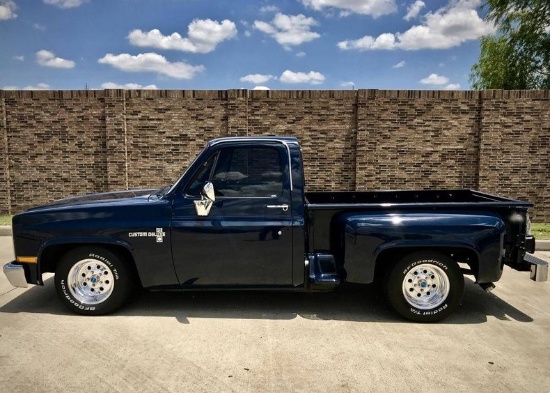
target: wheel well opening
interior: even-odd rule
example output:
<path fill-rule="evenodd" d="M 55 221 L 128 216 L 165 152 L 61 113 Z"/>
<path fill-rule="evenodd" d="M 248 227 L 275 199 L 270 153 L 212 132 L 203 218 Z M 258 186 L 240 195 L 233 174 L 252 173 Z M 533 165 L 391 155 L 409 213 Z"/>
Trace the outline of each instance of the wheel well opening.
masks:
<path fill-rule="evenodd" d="M 131 252 L 125 248 L 120 246 L 104 244 L 93 244 L 85 243 L 83 244 L 71 244 L 53 245 L 46 248 L 42 253 L 40 259 L 40 273 L 55 273 L 58 264 L 65 254 L 71 250 L 81 247 L 86 247 L 97 246 L 106 249 L 115 254 L 127 263 L 130 268 L 131 268 L 137 282 L 142 286 L 140 278 Z"/>
<path fill-rule="evenodd" d="M 465 263 L 469 266 L 470 274 L 473 274 L 477 278 L 479 270 L 479 262 L 477 254 L 472 249 L 457 247 L 442 247 L 416 248 L 395 248 L 382 251 L 376 259 L 375 266 L 375 280 L 384 277 L 387 272 L 403 257 L 413 252 L 424 251 L 432 251 L 444 254 L 458 263 Z"/>
<path fill-rule="evenodd" d="M 65 254 L 71 250 L 79 246 L 80 245 L 68 244 L 64 244 L 62 245 L 53 245 L 46 248 L 42 253 L 40 257 L 40 273 L 55 273 L 58 264 Z"/>

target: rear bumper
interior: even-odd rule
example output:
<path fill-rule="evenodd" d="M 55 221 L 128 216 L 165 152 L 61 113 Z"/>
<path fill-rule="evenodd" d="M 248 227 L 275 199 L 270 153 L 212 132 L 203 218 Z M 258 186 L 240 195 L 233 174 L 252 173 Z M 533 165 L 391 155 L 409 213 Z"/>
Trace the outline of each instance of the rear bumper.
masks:
<path fill-rule="evenodd" d="M 525 244 L 525 248 L 527 253 L 534 253 L 535 251 L 536 244 L 535 237 L 531 235 L 527 235 L 526 237 Z"/>
<path fill-rule="evenodd" d="M 24 268 L 21 264 L 17 264 L 13 261 L 3 266 L 3 272 L 6 276 L 11 285 L 15 287 L 27 288 L 28 284 L 26 278 Z"/>

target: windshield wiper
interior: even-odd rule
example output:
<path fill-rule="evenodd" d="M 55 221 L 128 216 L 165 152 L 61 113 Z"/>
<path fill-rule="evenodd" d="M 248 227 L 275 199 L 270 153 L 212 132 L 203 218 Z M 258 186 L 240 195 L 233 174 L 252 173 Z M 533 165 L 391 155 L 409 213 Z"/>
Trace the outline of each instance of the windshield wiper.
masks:
<path fill-rule="evenodd" d="M 171 188 L 171 185 L 169 185 L 167 186 L 162 188 L 157 191 L 154 195 L 155 196 L 160 198 L 161 197 L 165 195 L 167 191 Z"/>

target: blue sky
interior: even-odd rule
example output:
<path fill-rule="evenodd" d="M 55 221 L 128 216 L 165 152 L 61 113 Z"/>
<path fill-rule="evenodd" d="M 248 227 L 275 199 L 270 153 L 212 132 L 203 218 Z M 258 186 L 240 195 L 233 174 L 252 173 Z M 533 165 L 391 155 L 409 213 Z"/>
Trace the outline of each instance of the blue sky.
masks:
<path fill-rule="evenodd" d="M 0 0 L 0 89 L 75 89 L 92 88 L 225 89 L 239 88 L 300 89 L 469 89 L 468 74 L 479 53 L 479 37 L 492 32 L 494 28 L 481 19 L 480 0 L 286 0 L 279 1 L 208 0 Z"/>

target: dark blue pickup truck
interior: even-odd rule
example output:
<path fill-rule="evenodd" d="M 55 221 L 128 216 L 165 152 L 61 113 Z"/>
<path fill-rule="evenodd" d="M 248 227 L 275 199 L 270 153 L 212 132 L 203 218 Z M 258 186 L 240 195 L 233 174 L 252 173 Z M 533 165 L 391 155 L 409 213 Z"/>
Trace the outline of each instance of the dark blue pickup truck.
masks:
<path fill-rule="evenodd" d="M 42 273 L 54 272 L 56 289 L 61 300 L 74 312 L 90 315 L 109 313 L 122 306 L 136 288 L 193 290 L 236 289 L 318 291 L 331 289 L 344 282 L 380 284 L 390 305 L 402 316 L 413 321 L 438 321 L 450 315 L 460 304 L 464 288 L 464 274 L 472 275 L 485 288 L 501 278 L 504 264 L 522 270 L 529 267 L 524 254 L 534 252 L 534 238 L 528 234 L 527 210 L 532 204 L 470 190 L 385 191 L 363 192 L 305 192 L 301 149 L 296 138 L 257 137 L 253 138 L 223 138 L 210 141 L 184 174 L 171 186 L 158 190 L 129 191 L 79 196 L 30 209 L 13 217 L 13 235 L 16 260 L 3 268 L 13 286 L 42 285 Z"/>

